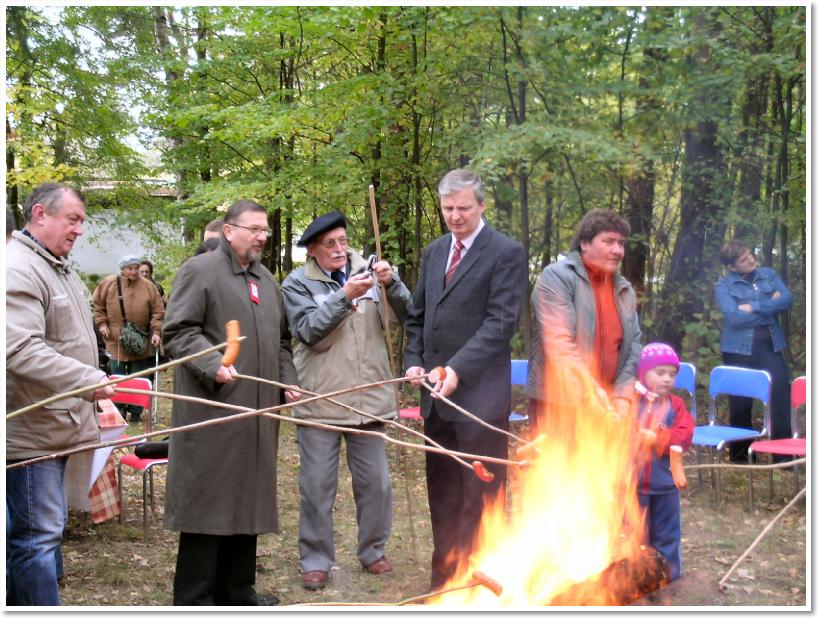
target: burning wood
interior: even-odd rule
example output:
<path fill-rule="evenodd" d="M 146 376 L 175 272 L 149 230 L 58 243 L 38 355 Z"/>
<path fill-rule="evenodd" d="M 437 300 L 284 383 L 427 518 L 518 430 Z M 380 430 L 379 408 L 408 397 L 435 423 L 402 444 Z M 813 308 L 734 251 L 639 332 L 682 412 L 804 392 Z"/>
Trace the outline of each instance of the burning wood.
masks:
<path fill-rule="evenodd" d="M 555 596 L 546 604 L 553 606 L 595 606 L 626 605 L 656 590 L 670 580 L 668 566 L 663 556 L 654 547 L 643 547 L 635 558 L 614 561 L 602 572 L 586 581 L 575 584 Z"/>

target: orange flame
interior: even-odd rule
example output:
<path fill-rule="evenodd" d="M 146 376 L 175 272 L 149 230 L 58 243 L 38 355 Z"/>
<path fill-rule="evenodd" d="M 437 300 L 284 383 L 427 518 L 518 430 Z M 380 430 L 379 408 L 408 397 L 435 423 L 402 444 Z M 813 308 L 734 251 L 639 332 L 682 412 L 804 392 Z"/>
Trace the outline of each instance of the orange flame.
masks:
<path fill-rule="evenodd" d="M 477 587 L 452 591 L 430 599 L 427 604 L 450 607 L 461 606 L 497 608 L 543 606 L 573 586 L 575 597 L 582 593 L 584 602 L 606 605 L 619 604 L 617 595 L 630 586 L 608 585 L 605 577 L 616 581 L 615 573 L 601 574 L 613 561 L 638 559 L 642 547 L 644 514 L 637 501 L 636 472 L 637 441 L 635 413 L 619 417 L 582 363 L 567 357 L 550 361 L 546 392 L 556 404 L 531 436 L 544 435 L 531 452 L 534 458 L 526 469 L 509 468 L 509 484 L 521 506 L 507 514 L 505 500 L 501 496 L 485 507 L 471 558 L 461 560 L 458 572 L 444 589 L 473 584 Z M 472 576 L 478 570 L 503 586 L 499 595 L 484 587 Z"/>

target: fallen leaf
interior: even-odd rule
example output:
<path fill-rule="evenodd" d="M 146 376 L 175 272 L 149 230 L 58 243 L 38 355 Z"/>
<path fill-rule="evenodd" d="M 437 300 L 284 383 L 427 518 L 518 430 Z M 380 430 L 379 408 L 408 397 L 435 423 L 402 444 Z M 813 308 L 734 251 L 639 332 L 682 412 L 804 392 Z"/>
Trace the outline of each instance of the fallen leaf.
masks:
<path fill-rule="evenodd" d="M 794 587 L 790 589 L 793 594 L 796 594 L 800 592 L 800 589 L 795 587 Z"/>
<path fill-rule="evenodd" d="M 750 586 L 743 586 L 742 588 L 746 593 L 751 594 L 754 590 L 754 588 Z"/>
<path fill-rule="evenodd" d="M 716 557 L 713 559 L 719 563 L 726 564 L 730 563 L 730 562 L 727 558 L 721 557 Z"/>

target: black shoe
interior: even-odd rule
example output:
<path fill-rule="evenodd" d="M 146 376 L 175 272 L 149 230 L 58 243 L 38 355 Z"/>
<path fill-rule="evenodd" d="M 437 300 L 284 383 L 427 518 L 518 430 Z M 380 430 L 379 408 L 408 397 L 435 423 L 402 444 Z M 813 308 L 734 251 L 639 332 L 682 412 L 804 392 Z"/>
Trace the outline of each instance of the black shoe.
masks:
<path fill-rule="evenodd" d="M 256 606 L 276 606 L 280 604 L 280 600 L 277 596 L 273 595 L 267 595 L 255 594 L 253 597 L 253 602 L 249 605 Z"/>
<path fill-rule="evenodd" d="M 140 414 L 133 414 L 133 412 L 130 416 L 130 422 L 133 423 L 139 423 L 142 421 L 141 416 Z"/>

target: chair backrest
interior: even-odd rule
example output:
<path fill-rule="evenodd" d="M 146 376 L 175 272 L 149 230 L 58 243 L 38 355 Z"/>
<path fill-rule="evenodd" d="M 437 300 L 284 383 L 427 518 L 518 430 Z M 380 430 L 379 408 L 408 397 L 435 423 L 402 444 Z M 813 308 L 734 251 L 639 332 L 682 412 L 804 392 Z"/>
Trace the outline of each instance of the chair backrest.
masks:
<path fill-rule="evenodd" d="M 791 407 L 796 408 L 806 404 L 806 376 L 801 376 L 793 379 L 791 386 Z"/>
<path fill-rule="evenodd" d="M 136 405 L 148 410 L 151 403 L 151 395 L 124 393 L 117 391 L 118 388 L 124 388 L 146 390 L 152 390 L 151 381 L 146 378 L 134 378 L 119 382 L 114 386 L 115 390 L 115 394 L 111 399 L 112 402 L 125 404 Z M 114 375 L 110 375 L 109 379 L 115 379 L 122 376 Z"/>
<path fill-rule="evenodd" d="M 801 376 L 794 379 L 791 384 L 791 425 L 792 435 L 795 439 L 800 436 L 800 432 L 798 422 L 798 409 L 806 404 L 806 376 Z"/>
<path fill-rule="evenodd" d="M 528 361 L 515 359 L 511 361 L 511 385 L 523 385 L 527 384 L 528 376 Z"/>
<path fill-rule="evenodd" d="M 696 370 L 695 365 L 685 362 L 681 362 L 680 367 L 674 382 L 674 388 L 682 390 L 688 393 L 690 400 L 690 411 L 695 423 L 697 420 L 696 387 Z"/>
<path fill-rule="evenodd" d="M 765 407 L 764 422 L 764 431 L 770 431 L 771 379 L 770 374 L 766 371 L 725 365 L 721 365 L 714 368 L 710 373 L 709 388 L 710 403 L 709 410 L 709 423 L 714 425 L 716 418 L 716 400 L 719 395 L 749 397 L 761 401 Z"/>

